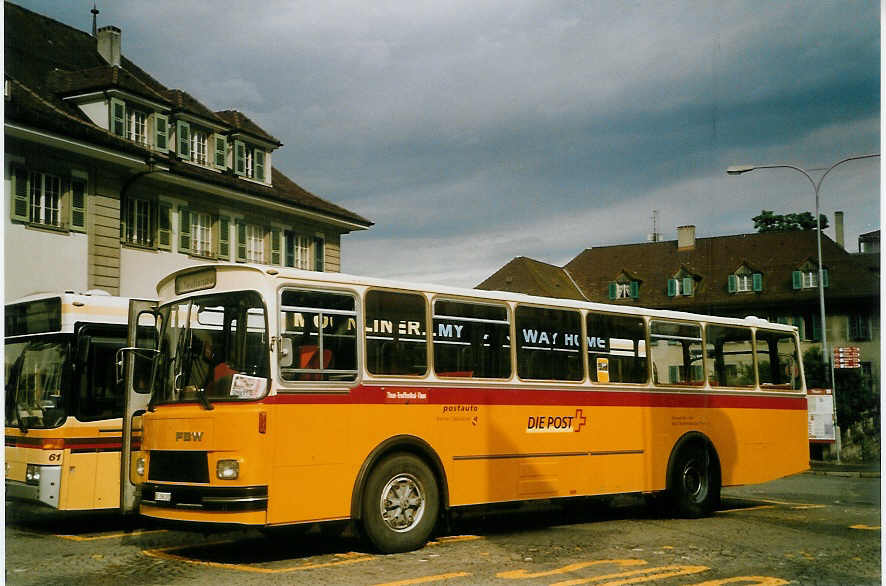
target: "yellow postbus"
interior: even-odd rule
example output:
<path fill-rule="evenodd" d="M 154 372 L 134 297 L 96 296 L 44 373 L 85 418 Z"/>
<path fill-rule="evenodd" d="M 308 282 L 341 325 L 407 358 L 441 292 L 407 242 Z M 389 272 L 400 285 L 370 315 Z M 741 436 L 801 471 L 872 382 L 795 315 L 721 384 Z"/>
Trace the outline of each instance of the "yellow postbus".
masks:
<path fill-rule="evenodd" d="M 118 508 L 121 470 L 121 419 L 124 407 L 123 385 L 117 380 L 114 367 L 115 355 L 126 343 L 129 300 L 98 291 L 85 294 L 66 293 L 29 296 L 5 306 L 5 441 L 6 497 L 46 505 L 63 511 Z"/>
<path fill-rule="evenodd" d="M 374 278 L 240 265 L 215 265 L 176 272 L 158 283 L 159 307 L 136 309 L 156 315 L 160 335 L 148 404 L 130 411 L 144 419 L 142 450 L 132 453 L 131 480 L 140 487 L 140 514 L 160 519 L 268 527 L 352 520 L 382 553 L 419 548 L 453 509 L 470 505 L 624 493 L 663 493 L 680 516 L 705 516 L 717 506 L 721 486 L 764 482 L 808 468 L 806 397 L 796 329 L 754 318 L 737 319 L 436 286 L 418 286 Z"/>

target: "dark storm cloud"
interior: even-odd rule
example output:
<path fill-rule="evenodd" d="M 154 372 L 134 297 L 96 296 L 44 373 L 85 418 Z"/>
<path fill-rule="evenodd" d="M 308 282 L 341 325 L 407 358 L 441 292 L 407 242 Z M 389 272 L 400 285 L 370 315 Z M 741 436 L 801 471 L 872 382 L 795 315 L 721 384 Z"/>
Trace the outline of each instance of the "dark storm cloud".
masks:
<path fill-rule="evenodd" d="M 661 210 L 661 228 L 669 238 L 676 224 L 698 223 L 700 236 L 751 231 L 750 218 L 764 206 L 789 211 L 811 209 L 810 190 L 802 179 L 779 173 L 726 179 L 725 166 L 745 162 L 790 162 L 813 168 L 851 154 L 879 149 L 879 14 L 877 2 L 405 2 L 399 3 L 327 2 L 117 2 L 102 6 L 101 23 L 123 27 L 124 53 L 167 85 L 188 90 L 213 108 L 240 108 L 285 143 L 273 163 L 305 187 L 376 221 L 374 229 L 345 238 L 345 269 L 357 272 L 440 279 L 471 286 L 517 254 L 562 263 L 587 246 L 644 240 L 652 208 Z M 847 211 L 847 235 L 871 230 L 870 217 L 879 217 L 876 164 L 830 175 L 827 183 Z M 32 2 L 22 4 L 86 30 L 91 3 Z"/>

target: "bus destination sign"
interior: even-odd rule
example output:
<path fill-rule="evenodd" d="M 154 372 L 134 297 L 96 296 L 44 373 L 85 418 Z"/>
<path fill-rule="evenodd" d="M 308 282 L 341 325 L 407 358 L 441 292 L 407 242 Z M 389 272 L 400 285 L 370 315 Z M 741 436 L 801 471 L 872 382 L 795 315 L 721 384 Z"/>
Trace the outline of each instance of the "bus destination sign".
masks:
<path fill-rule="evenodd" d="M 175 294 L 179 295 L 212 288 L 216 286 L 216 272 L 214 268 L 185 273 L 175 277 Z"/>

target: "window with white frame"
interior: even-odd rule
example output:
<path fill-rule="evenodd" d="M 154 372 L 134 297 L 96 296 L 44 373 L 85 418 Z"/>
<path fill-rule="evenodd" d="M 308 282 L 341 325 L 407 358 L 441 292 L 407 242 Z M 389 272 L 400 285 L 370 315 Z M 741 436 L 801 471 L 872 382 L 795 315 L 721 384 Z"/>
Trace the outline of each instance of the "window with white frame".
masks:
<path fill-rule="evenodd" d="M 238 175 L 258 180 L 258 181 L 267 182 L 266 170 L 267 162 L 266 158 L 267 154 L 264 150 L 251 144 L 238 140 L 234 140 L 234 171 Z"/>
<path fill-rule="evenodd" d="M 146 144 L 147 140 L 147 114 L 142 111 L 134 109 L 129 109 L 127 113 L 127 128 L 129 140 L 141 144 Z"/>
<path fill-rule="evenodd" d="M 190 141 L 191 145 L 191 160 L 196 163 L 202 165 L 206 165 L 208 161 L 207 156 L 207 151 L 209 139 L 209 135 L 205 130 L 193 127 L 191 129 Z"/>
<path fill-rule="evenodd" d="M 694 295 L 696 286 L 695 277 L 686 270 L 681 270 L 672 278 L 668 280 L 667 293 L 669 297 L 682 296 L 690 296 Z"/>
<path fill-rule="evenodd" d="M 126 243 L 144 246 L 152 246 L 154 243 L 153 239 L 154 229 L 154 217 L 153 202 L 149 200 L 132 197 L 128 197 L 125 202 L 123 223 L 125 227 L 124 239 Z"/>
<path fill-rule="evenodd" d="M 819 275 L 817 263 L 807 261 L 797 270 L 793 271 L 792 276 L 792 285 L 794 290 L 816 288 L 819 286 Z M 829 272 L 827 268 L 823 268 L 821 275 L 822 280 L 821 285 L 825 288 L 829 287 Z"/>
<path fill-rule="evenodd" d="M 246 248 L 246 262 L 264 263 L 264 251 L 265 247 L 264 242 L 264 228 L 254 224 L 246 224 L 245 228 L 246 234 L 246 238 L 245 242 Z"/>
<path fill-rule="evenodd" d="M 30 223 L 61 227 L 61 179 L 57 176 L 48 173 L 32 172 L 29 175 L 30 195 Z"/>
<path fill-rule="evenodd" d="M 213 255 L 212 239 L 211 235 L 212 231 L 213 216 L 208 213 L 191 211 L 190 215 L 191 221 L 191 238 L 192 236 L 191 250 L 192 254 L 203 256 L 209 256 Z"/>

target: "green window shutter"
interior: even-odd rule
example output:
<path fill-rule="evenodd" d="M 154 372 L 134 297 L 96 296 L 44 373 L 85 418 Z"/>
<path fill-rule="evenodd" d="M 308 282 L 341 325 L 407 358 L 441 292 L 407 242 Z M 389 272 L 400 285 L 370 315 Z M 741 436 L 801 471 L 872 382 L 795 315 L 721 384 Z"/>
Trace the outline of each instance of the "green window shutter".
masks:
<path fill-rule="evenodd" d="M 13 183 L 13 193 L 11 213 L 11 220 L 16 221 L 27 222 L 29 219 L 30 201 L 28 185 L 28 172 L 22 167 L 15 166 L 12 179 Z"/>
<path fill-rule="evenodd" d="M 179 157 L 185 160 L 190 160 L 190 128 L 188 122 L 179 120 L 177 123 L 177 142 L 178 148 L 177 150 Z"/>
<path fill-rule="evenodd" d="M 792 286 L 794 290 L 798 290 L 802 288 L 802 271 L 792 271 Z"/>
<path fill-rule="evenodd" d="M 215 136 L 215 167 L 222 169 L 226 168 L 226 156 L 227 142 L 224 136 L 217 134 Z"/>
<path fill-rule="evenodd" d="M 190 253 L 191 249 L 191 232 L 190 213 L 187 208 L 181 207 L 179 210 L 179 234 L 180 238 L 178 251 L 181 253 Z"/>
<path fill-rule="evenodd" d="M 237 239 L 237 249 L 236 258 L 237 262 L 246 262 L 246 223 L 238 221 L 236 225 Z"/>
<path fill-rule="evenodd" d="M 829 287 L 829 270 L 827 269 L 822 269 L 822 285 L 825 289 Z"/>
<path fill-rule="evenodd" d="M 225 216 L 219 216 L 219 258 L 225 260 L 230 260 L 230 218 Z"/>
<path fill-rule="evenodd" d="M 677 279 L 668 279 L 667 288 L 667 296 L 672 297 L 676 295 Z"/>
<path fill-rule="evenodd" d="M 325 253 L 325 243 L 324 239 L 320 237 L 316 237 L 314 240 L 314 270 L 320 272 L 324 271 Z"/>
<path fill-rule="evenodd" d="M 168 119 L 166 115 L 160 114 L 159 113 L 154 115 L 154 143 L 155 149 L 165 153 L 168 152 Z"/>
<path fill-rule="evenodd" d="M 158 248 L 164 250 L 171 250 L 171 244 L 172 234 L 170 218 L 172 209 L 169 204 L 158 204 L 157 243 Z"/>
<path fill-rule="evenodd" d="M 684 277 L 682 280 L 683 295 L 693 295 L 694 278 L 690 277 Z"/>
<path fill-rule="evenodd" d="M 240 175 L 245 175 L 246 171 L 246 145 L 241 141 L 235 139 L 234 144 L 235 151 L 234 155 L 235 159 L 235 174 Z"/>
<path fill-rule="evenodd" d="M 126 137 L 126 107 L 124 102 L 116 98 L 110 98 L 110 129 L 113 134 L 122 137 Z"/>
<path fill-rule="evenodd" d="M 70 229 L 74 231 L 86 232 L 87 213 L 86 190 L 86 182 L 78 178 L 73 178 L 70 183 L 71 187 L 71 210 Z"/>
<path fill-rule="evenodd" d="M 279 229 L 275 228 L 271 228 L 270 231 L 271 264 L 277 266 L 281 265 L 281 233 Z"/>
<path fill-rule="evenodd" d="M 668 366 L 669 371 L 669 375 L 668 382 L 672 384 L 679 382 L 680 378 L 679 373 L 679 367 L 675 365 Z"/>
<path fill-rule="evenodd" d="M 630 296 L 635 299 L 639 297 L 639 282 L 637 281 L 631 281 L 630 284 Z"/>
<path fill-rule="evenodd" d="M 761 292 L 763 289 L 762 273 L 752 273 L 752 285 L 753 291 L 757 292 Z"/>
<path fill-rule="evenodd" d="M 611 300 L 615 300 L 617 296 L 617 283 L 611 281 L 608 285 L 608 298 Z"/>
<path fill-rule="evenodd" d="M 728 293 L 735 293 L 737 290 L 737 276 L 731 273 L 728 277 Z"/>
<path fill-rule="evenodd" d="M 254 154 L 254 178 L 260 181 L 265 182 L 265 152 L 259 149 L 255 149 Z"/>
<path fill-rule="evenodd" d="M 821 321 L 819 315 L 813 314 L 812 317 L 812 340 L 816 341 L 821 340 Z"/>

